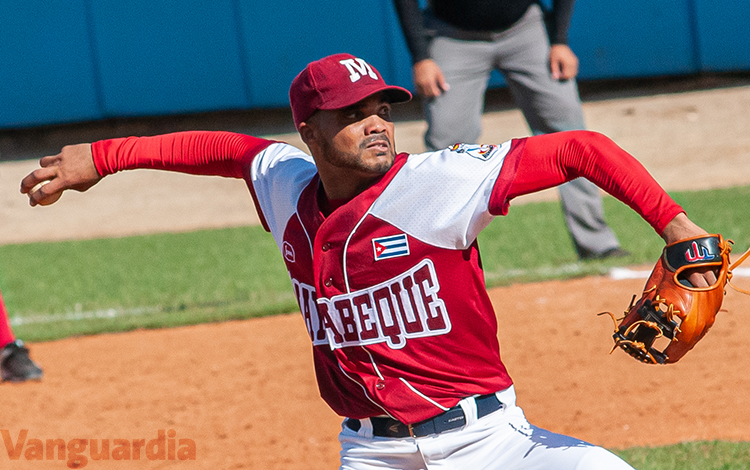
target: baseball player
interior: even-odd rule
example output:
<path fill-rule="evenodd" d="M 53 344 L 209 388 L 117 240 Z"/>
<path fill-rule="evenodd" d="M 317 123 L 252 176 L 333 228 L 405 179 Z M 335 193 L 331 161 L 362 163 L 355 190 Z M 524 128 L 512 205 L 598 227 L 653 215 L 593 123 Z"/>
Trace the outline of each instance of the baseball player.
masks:
<path fill-rule="evenodd" d="M 499 355 L 496 317 L 484 284 L 476 236 L 495 216 L 507 214 L 510 199 L 584 176 L 631 206 L 667 241 L 706 233 L 692 222 L 637 161 L 604 136 L 586 130 L 513 140 L 499 145 L 460 144 L 438 151 L 415 155 L 395 153 L 391 105 L 411 99 L 409 91 L 385 84 L 377 70 L 359 57 L 339 53 L 311 63 L 294 79 L 289 92 L 294 122 L 311 155 L 284 143 L 228 132 L 184 132 L 151 137 L 130 137 L 64 147 L 60 154 L 41 158 L 40 167 L 24 178 L 21 187 L 33 205 L 53 203 L 65 189 L 86 190 L 107 175 L 127 169 L 149 168 L 245 179 L 265 228 L 270 231 L 283 255 L 313 348 L 315 369 L 322 399 L 343 418 L 340 440 L 342 469 L 630 469 L 629 465 L 605 449 L 530 425 L 515 402 L 514 384 Z M 712 282 L 711 274 L 692 274 L 694 286 Z"/>
<path fill-rule="evenodd" d="M 39 365 L 30 358 L 29 350 L 22 340 L 16 338 L 13 332 L 5 305 L 0 292 L 0 381 L 5 382 L 22 382 L 30 380 L 41 380 L 43 376 L 43 372 Z"/>

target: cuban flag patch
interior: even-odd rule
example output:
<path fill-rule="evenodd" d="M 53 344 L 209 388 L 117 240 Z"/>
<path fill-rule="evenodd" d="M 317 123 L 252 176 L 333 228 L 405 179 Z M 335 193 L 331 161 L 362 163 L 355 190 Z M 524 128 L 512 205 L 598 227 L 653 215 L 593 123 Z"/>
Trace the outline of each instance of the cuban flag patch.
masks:
<path fill-rule="evenodd" d="M 372 239 L 375 261 L 409 255 L 409 248 L 406 234 L 402 233 L 402 234 Z"/>

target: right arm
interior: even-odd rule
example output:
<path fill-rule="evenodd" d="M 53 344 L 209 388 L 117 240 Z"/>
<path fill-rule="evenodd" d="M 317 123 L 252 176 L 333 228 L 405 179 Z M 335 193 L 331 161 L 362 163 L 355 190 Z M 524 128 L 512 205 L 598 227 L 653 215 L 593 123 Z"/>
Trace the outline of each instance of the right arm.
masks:
<path fill-rule="evenodd" d="M 56 203 L 63 191 L 70 189 L 84 192 L 105 176 L 123 170 L 141 168 L 159 169 L 196 174 L 243 178 L 249 170 L 249 165 L 255 155 L 273 142 L 236 133 L 190 131 L 151 137 L 132 137 L 99 141 L 92 144 L 81 144 L 64 147 L 58 155 L 45 157 L 40 160 L 40 166 L 21 181 L 21 192 L 28 195 L 31 206 Z"/>
<path fill-rule="evenodd" d="M 438 96 L 449 89 L 441 69 L 429 56 L 429 47 L 426 29 L 424 25 L 424 19 L 417 0 L 394 0 L 395 7 L 397 12 L 402 31 L 411 55 L 413 65 L 412 70 L 413 80 L 418 93 L 422 96 L 428 98 Z"/>

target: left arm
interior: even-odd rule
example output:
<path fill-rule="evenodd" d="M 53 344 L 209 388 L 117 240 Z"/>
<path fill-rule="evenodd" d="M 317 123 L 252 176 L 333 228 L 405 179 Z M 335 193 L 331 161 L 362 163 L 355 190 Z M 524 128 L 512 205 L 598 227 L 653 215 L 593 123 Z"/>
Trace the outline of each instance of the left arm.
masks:
<path fill-rule="evenodd" d="M 682 208 L 658 184 L 641 163 L 603 134 L 590 131 L 570 131 L 537 136 L 524 139 L 522 153 L 514 176 L 507 193 L 506 202 L 518 196 L 535 192 L 562 184 L 578 177 L 585 177 L 636 211 L 669 244 L 685 238 L 708 233 L 689 219 Z M 711 271 L 703 273 L 693 273 L 690 279 L 694 286 L 709 286 L 716 280 Z M 505 202 L 491 199 L 490 206 L 497 213 L 502 213 Z"/>
<path fill-rule="evenodd" d="M 642 165 L 637 160 L 607 137 L 600 133 L 589 131 L 568 131 L 526 138 L 516 173 L 508 193 L 508 199 L 556 186 L 579 177 L 585 177 L 610 194 L 628 205 L 649 223 L 658 234 L 662 235 L 668 223 L 678 214 L 683 211 L 659 185 Z"/>

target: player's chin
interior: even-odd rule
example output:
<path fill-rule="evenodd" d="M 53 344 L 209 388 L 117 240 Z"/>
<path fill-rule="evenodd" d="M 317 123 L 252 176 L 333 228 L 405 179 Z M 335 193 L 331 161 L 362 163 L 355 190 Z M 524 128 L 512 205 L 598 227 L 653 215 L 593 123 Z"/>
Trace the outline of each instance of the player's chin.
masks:
<path fill-rule="evenodd" d="M 368 164 L 367 165 L 373 173 L 382 174 L 386 173 L 393 165 L 395 160 L 395 156 L 392 151 L 381 151 L 379 152 L 375 152 L 369 156 L 366 160 Z"/>

